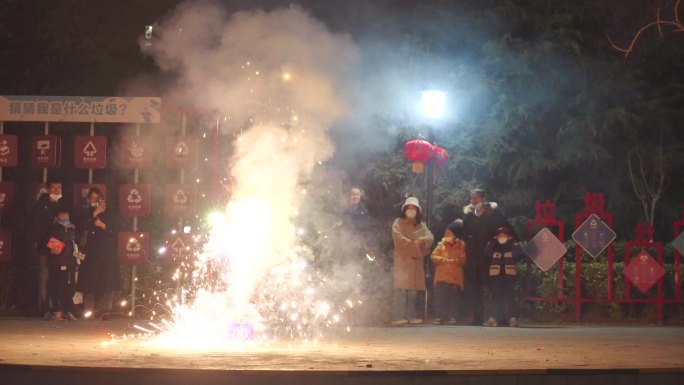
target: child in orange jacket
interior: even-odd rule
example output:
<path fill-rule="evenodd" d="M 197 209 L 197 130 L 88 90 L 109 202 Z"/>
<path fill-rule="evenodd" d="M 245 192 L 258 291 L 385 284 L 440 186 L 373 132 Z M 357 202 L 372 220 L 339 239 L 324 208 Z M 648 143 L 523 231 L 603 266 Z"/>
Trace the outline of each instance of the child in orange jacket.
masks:
<path fill-rule="evenodd" d="M 434 322 L 436 324 L 456 324 L 458 308 L 464 285 L 464 276 L 463 269 L 466 259 L 465 248 L 465 244 L 462 238 L 462 221 L 458 220 L 447 226 L 444 233 L 444 237 L 438 244 L 431 255 L 431 259 L 435 267 L 434 283 L 437 317 Z"/>

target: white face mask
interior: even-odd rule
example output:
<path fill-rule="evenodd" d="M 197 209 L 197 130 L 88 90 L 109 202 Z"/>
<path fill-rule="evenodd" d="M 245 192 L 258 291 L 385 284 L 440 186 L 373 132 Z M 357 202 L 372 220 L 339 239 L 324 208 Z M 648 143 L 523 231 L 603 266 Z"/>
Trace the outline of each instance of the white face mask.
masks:
<path fill-rule="evenodd" d="M 504 244 L 508 241 L 508 238 L 506 237 L 498 237 L 497 239 L 498 243 L 503 245 Z"/>
<path fill-rule="evenodd" d="M 405 213 L 406 217 L 410 219 L 412 219 L 416 217 L 417 213 L 418 212 L 414 209 L 407 209 Z"/>
<path fill-rule="evenodd" d="M 52 193 L 49 195 L 52 200 L 57 200 L 61 199 L 62 195 L 60 194 L 52 194 Z"/>
<path fill-rule="evenodd" d="M 454 237 L 446 237 L 444 238 L 445 242 L 450 243 L 454 242 Z"/>

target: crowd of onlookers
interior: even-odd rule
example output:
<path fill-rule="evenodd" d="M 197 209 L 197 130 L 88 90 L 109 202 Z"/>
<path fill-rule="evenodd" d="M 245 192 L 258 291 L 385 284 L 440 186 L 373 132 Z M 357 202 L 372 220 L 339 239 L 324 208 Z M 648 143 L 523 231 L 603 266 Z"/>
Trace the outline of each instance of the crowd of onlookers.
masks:
<path fill-rule="evenodd" d="M 518 322 L 517 306 L 514 293 L 517 272 L 516 264 L 523 255 L 515 233 L 494 202 L 489 202 L 483 190 L 475 189 L 470 192 L 470 203 L 464 208 L 463 215 L 446 226 L 442 238 L 435 243 L 435 237 L 427 226 L 419 200 L 410 196 L 402 203 L 399 217 L 393 221 L 391 231 L 393 246 L 393 283 L 391 313 L 391 324 L 395 326 L 424 324 L 429 317 L 434 324 L 462 324 L 492 326 L 506 325 L 517 326 Z M 362 200 L 363 192 L 359 187 L 351 187 L 349 194 L 348 206 L 343 213 L 357 223 L 362 223 L 361 218 L 369 216 Z M 434 312 L 428 313 L 427 291 L 433 292 L 431 302 L 434 306 Z M 426 269 L 434 270 L 429 275 Z"/>

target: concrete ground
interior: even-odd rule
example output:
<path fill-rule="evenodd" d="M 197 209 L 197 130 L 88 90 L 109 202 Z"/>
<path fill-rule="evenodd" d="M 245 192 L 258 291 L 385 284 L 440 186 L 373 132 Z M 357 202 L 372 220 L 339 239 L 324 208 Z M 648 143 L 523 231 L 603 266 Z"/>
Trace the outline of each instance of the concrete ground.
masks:
<path fill-rule="evenodd" d="M 451 384 L 468 378 L 471 385 L 488 376 L 496 376 L 496 383 L 522 383 L 521 375 L 542 376 L 547 379 L 557 377 L 558 383 L 569 384 L 574 376 L 612 376 L 610 381 L 602 380 L 601 384 L 620 383 L 641 383 L 638 374 L 648 374 L 661 376 L 657 383 L 683 383 L 684 377 L 684 328 L 670 327 L 592 327 L 578 326 L 499 328 L 460 326 L 428 326 L 388 328 L 362 328 L 327 339 L 315 346 L 288 345 L 284 343 L 251 351 L 192 351 L 151 346 L 140 339 L 129 339 L 110 344 L 111 336 L 136 332 L 128 320 L 59 322 L 30 319 L 0 319 L 0 380 L 4 377 L 28 384 L 44 380 L 40 374 L 88 371 L 94 377 L 100 367 L 110 380 L 115 373 L 145 377 L 144 370 L 202 370 L 208 373 L 239 374 L 255 380 L 258 373 L 265 373 L 268 379 L 276 373 L 285 374 L 300 376 L 309 373 L 322 381 L 324 375 L 333 375 L 339 384 L 352 379 L 349 375 L 373 376 L 375 384 L 384 374 L 396 376 L 389 383 L 441 383 L 433 378 L 430 382 L 425 375 L 431 373 Z M 416 382 L 416 372 L 424 380 Z M 357 378 L 353 383 L 364 383 Z"/>

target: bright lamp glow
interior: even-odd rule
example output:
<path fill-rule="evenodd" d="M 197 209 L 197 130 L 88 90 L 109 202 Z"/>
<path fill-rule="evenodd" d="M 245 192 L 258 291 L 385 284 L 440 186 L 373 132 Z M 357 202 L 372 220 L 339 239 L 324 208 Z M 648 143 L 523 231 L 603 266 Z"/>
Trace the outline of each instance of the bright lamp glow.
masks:
<path fill-rule="evenodd" d="M 427 91 L 422 91 L 421 95 L 420 108 L 422 113 L 425 117 L 432 118 L 438 118 L 443 116 L 445 110 L 446 100 L 446 93 L 442 91 L 434 90 L 425 90 Z"/>

